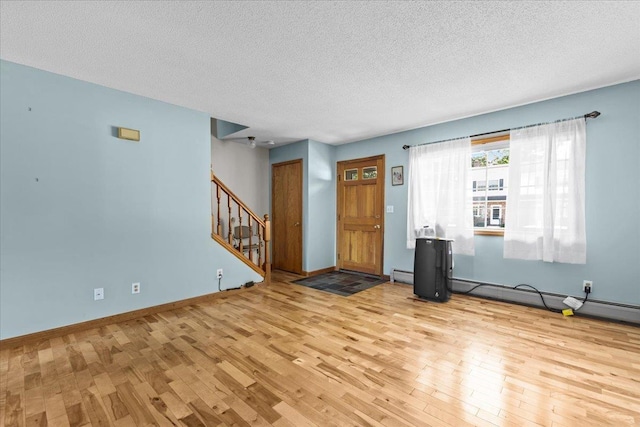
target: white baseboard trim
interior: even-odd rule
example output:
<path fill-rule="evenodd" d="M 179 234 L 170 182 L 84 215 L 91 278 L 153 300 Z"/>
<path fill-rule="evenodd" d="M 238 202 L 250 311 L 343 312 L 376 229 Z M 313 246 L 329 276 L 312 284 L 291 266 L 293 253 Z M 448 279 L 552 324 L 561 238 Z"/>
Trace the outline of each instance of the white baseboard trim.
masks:
<path fill-rule="evenodd" d="M 640 306 L 629 305 L 595 300 L 589 300 L 575 314 L 631 323 L 640 325 Z M 544 308 L 538 293 L 530 289 L 514 289 L 508 286 L 492 284 L 478 288 L 468 295 Z M 560 309 L 569 308 L 561 302 L 568 296 L 552 293 L 542 292 L 546 303 L 550 307 Z M 413 285 L 413 272 L 392 269 L 390 276 L 392 282 L 399 282 Z M 468 280 L 456 279 L 452 280 L 452 289 L 456 292 L 464 292 L 481 283 Z"/>

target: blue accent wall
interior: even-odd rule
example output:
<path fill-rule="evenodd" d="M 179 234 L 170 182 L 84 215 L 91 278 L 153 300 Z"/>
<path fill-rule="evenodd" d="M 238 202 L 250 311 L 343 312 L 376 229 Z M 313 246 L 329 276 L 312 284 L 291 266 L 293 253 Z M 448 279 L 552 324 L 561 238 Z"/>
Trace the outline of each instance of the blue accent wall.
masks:
<path fill-rule="evenodd" d="M 212 124 L 216 126 L 213 133 L 216 138 L 220 139 L 232 134 L 248 128 L 247 126 L 242 125 L 235 123 L 219 119 L 213 119 Z"/>
<path fill-rule="evenodd" d="M 209 163 L 210 159 L 210 118 L 206 114 L 0 60 L 0 338 L 4 339 L 206 294 L 217 291 L 216 268 L 224 268 L 223 288 L 237 286 L 250 280 L 261 281 L 260 277 L 211 239 Z M 141 130 L 141 142 L 132 142 L 116 138 L 116 126 Z M 105 300 L 93 301 L 93 288 L 104 287 Z M 141 294 L 131 295 L 132 282 L 141 282 Z"/>
<path fill-rule="evenodd" d="M 269 160 L 271 165 L 292 160 L 302 159 L 303 187 L 303 244 L 302 271 L 311 272 L 325 268 L 335 266 L 336 206 L 336 189 L 335 176 L 336 170 L 335 147 L 319 142 L 311 140 L 303 140 L 298 142 L 284 146 L 271 149 Z"/>
<path fill-rule="evenodd" d="M 309 201 L 308 222 L 308 238 L 310 243 L 307 247 L 306 256 L 306 271 L 312 272 L 336 265 L 336 188 L 336 170 L 335 147 L 315 141 L 309 140 L 308 196 Z"/>
<path fill-rule="evenodd" d="M 505 110 L 328 148 L 334 151 L 334 162 L 339 161 L 384 154 L 386 167 L 385 204 L 394 206 L 394 213 L 385 213 L 384 273 L 389 274 L 392 269 L 413 270 L 413 250 L 406 249 L 407 183 L 401 186 L 391 186 L 390 169 L 394 166 L 404 166 L 406 175 L 408 166 L 408 151 L 402 150 L 403 145 L 413 145 L 578 116 L 598 109 L 603 115 L 587 123 L 586 209 L 588 253 L 586 265 L 576 265 L 503 259 L 503 238 L 496 236 L 476 236 L 476 256 L 456 256 L 454 276 L 460 278 L 509 285 L 527 283 L 543 291 L 568 295 L 581 296 L 582 280 L 594 280 L 594 289 L 589 298 L 632 305 L 640 304 L 640 80 L 626 83 L 530 104 Z M 317 194 L 319 201 L 313 200 L 312 206 L 332 205 L 335 210 L 335 195 Z M 328 157 L 326 153 L 321 156 L 310 150 L 306 161 L 311 165 L 320 157 L 320 164 Z M 289 146 L 279 148 L 278 157 L 285 158 Z M 304 239 L 305 251 L 309 251 L 314 242 Z M 335 237 L 335 223 L 332 232 Z"/>

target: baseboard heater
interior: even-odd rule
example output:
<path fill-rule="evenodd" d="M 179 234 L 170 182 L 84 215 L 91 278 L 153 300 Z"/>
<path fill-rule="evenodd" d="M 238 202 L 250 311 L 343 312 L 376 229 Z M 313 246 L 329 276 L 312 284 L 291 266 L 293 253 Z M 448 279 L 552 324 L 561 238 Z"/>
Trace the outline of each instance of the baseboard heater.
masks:
<path fill-rule="evenodd" d="M 451 285 L 454 292 L 465 292 L 479 284 L 487 284 L 491 285 L 478 288 L 468 295 L 531 306 L 544 308 L 537 292 L 527 289 L 514 289 L 508 286 L 497 284 L 481 282 L 457 278 L 451 279 Z M 640 326 L 640 306 L 623 304 L 589 299 L 586 304 L 575 314 L 635 324 Z M 390 275 L 390 281 L 413 285 L 414 273 L 410 271 L 392 269 Z M 567 295 L 545 292 L 541 292 L 548 306 L 561 309 L 567 308 L 562 302 Z"/>

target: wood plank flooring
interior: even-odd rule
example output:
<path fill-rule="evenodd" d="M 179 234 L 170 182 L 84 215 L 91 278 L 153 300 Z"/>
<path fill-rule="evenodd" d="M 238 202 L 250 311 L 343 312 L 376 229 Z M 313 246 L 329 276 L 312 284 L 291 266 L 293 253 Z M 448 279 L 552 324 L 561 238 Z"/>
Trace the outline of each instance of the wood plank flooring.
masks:
<path fill-rule="evenodd" d="M 289 283 L 299 277 L 275 271 L 271 285 L 224 293 L 207 302 L 15 348 L 0 348 L 0 426 L 135 426 L 139 425 L 182 426 L 573 426 L 640 425 L 640 328 L 578 317 L 568 318 L 542 310 L 456 295 L 446 304 L 412 301 L 412 286 L 386 283 L 347 298 Z"/>

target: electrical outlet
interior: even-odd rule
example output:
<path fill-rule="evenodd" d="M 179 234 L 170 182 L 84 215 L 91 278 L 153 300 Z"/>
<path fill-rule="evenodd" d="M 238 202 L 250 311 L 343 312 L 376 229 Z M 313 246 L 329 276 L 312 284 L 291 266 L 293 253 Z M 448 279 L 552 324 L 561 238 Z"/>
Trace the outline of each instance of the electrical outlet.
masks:
<path fill-rule="evenodd" d="M 593 282 L 589 280 L 584 280 L 583 283 L 583 292 L 590 293 L 593 291 Z"/>
<path fill-rule="evenodd" d="M 94 300 L 103 300 L 104 298 L 104 288 L 95 288 L 94 291 Z"/>
<path fill-rule="evenodd" d="M 140 283 L 138 282 L 134 283 L 132 283 L 132 287 L 131 290 L 132 294 L 139 294 L 141 289 L 140 287 Z"/>
<path fill-rule="evenodd" d="M 220 279 L 223 277 L 223 269 L 217 269 L 217 278 Z"/>

